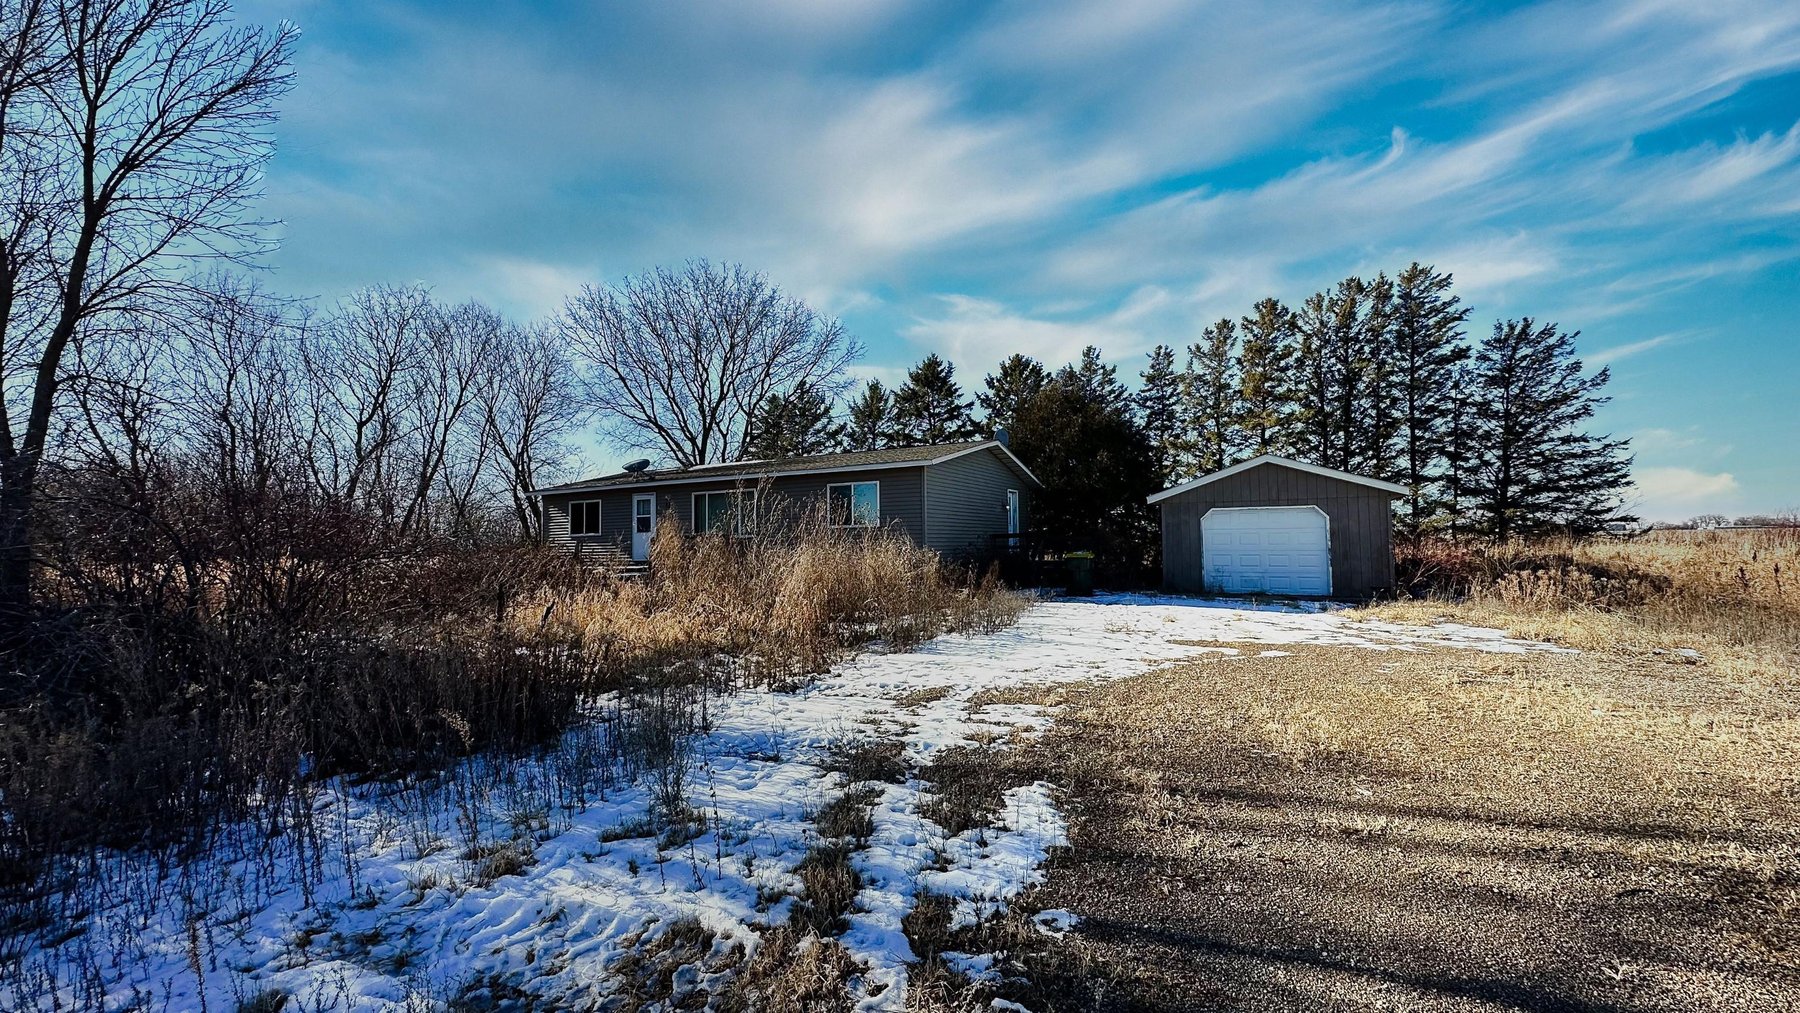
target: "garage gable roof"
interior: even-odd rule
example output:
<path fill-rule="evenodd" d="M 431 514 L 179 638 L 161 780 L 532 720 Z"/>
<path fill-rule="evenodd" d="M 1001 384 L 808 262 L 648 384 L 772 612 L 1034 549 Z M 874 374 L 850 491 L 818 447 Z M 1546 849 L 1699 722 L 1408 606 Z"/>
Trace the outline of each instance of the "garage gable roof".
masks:
<path fill-rule="evenodd" d="M 1398 495 L 1410 495 L 1410 490 L 1406 487 L 1390 482 L 1324 467 L 1269 454 L 1265 454 L 1157 493 L 1147 497 L 1147 502 L 1152 504 L 1265 464 L 1272 464 L 1343 481 L 1370 487 Z"/>

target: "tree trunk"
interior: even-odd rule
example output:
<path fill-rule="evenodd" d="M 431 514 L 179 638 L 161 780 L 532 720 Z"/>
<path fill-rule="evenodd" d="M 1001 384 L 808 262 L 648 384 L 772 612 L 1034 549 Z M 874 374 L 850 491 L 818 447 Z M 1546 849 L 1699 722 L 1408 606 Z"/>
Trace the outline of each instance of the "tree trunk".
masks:
<path fill-rule="evenodd" d="M 30 524 L 35 470 L 18 455 L 0 465 L 0 619 L 21 617 L 31 604 L 32 557 Z"/>

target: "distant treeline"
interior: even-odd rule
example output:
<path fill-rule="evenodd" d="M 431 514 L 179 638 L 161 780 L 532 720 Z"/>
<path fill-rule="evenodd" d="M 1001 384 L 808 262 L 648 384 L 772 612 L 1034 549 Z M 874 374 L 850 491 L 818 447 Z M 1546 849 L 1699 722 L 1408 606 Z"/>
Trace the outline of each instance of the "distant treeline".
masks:
<path fill-rule="evenodd" d="M 1136 390 L 1128 389 L 1096 347 L 1087 348 L 1076 363 L 1053 368 L 1018 353 L 1000 362 L 969 398 L 946 360 L 928 355 L 896 390 L 869 380 L 841 407 L 820 387 L 804 386 L 767 396 L 751 419 L 743 454 L 766 457 L 942 442 L 1008 431 L 1015 450 L 1046 482 L 1037 521 L 1058 536 L 1121 553 L 1141 552 L 1152 534 L 1143 497 L 1152 491 L 1265 453 L 1402 483 L 1411 491 L 1399 506 L 1398 527 L 1408 539 L 1437 534 L 1504 539 L 1554 532 L 1584 534 L 1620 518 L 1621 492 L 1629 482 L 1626 443 L 1588 430 L 1609 372 L 1586 372 L 1575 354 L 1574 333 L 1528 318 L 1497 322 L 1478 344 L 1466 332 L 1470 311 L 1452 291 L 1451 276 L 1415 262 L 1394 276 L 1351 277 L 1292 308 L 1271 297 L 1258 301 L 1244 317 L 1211 323 L 1183 350 L 1160 344 L 1149 353 Z"/>

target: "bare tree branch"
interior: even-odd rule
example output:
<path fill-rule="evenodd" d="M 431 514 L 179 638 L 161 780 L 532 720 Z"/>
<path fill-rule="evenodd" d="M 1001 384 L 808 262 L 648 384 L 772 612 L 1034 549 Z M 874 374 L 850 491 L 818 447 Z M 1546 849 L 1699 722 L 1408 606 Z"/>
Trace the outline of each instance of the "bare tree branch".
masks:
<path fill-rule="evenodd" d="M 676 271 L 659 269 L 607 289 L 588 286 L 567 302 L 555 326 L 586 367 L 583 392 L 606 434 L 629 446 L 663 452 L 683 467 L 734 459 L 742 449 L 750 416 L 769 394 L 805 386 L 835 396 L 844 386 L 843 370 L 861 351 L 838 322 L 785 295 L 763 276 L 738 265 L 718 265 L 699 259 Z"/>

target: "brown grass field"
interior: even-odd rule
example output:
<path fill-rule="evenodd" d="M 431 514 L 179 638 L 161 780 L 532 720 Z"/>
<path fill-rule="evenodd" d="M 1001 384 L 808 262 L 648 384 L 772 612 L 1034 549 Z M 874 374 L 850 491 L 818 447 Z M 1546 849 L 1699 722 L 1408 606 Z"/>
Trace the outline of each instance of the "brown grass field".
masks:
<path fill-rule="evenodd" d="M 1145 677 L 1096 687 L 1065 704 L 1050 735 L 1008 761 L 1065 786 L 1073 840 L 1033 903 L 1080 914 L 1080 930 L 1055 943 L 1021 944 L 1014 956 L 1034 984 L 1022 998 L 1034 1009 L 1740 1011 L 1800 1010 L 1800 579 L 1800 533 L 1792 532 L 1670 533 L 1636 541 L 1554 546 L 1446 563 L 1471 571 L 1467 598 L 1376 605 L 1364 614 L 1393 621 L 1478 623 L 1580 649 L 1578 654 L 1524 656 L 1310 647 L 1279 658 L 1212 656 Z"/>

